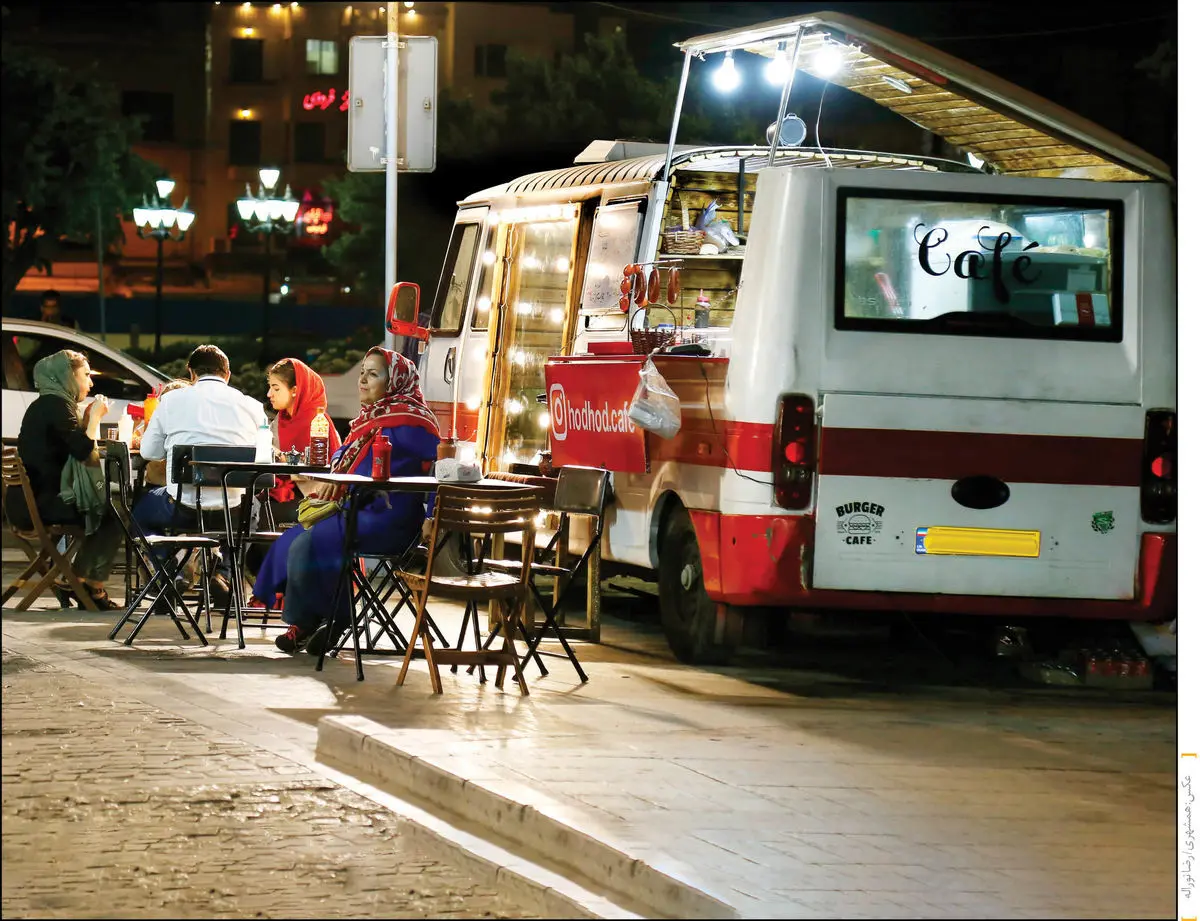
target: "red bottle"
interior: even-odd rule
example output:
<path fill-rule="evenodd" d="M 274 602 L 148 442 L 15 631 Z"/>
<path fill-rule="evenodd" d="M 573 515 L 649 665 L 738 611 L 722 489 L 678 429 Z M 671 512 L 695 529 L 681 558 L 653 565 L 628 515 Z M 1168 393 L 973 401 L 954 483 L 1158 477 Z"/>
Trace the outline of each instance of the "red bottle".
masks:
<path fill-rule="evenodd" d="M 377 430 L 372 443 L 372 478 L 378 480 L 388 479 L 390 475 L 391 446 L 389 437 L 380 430 Z"/>

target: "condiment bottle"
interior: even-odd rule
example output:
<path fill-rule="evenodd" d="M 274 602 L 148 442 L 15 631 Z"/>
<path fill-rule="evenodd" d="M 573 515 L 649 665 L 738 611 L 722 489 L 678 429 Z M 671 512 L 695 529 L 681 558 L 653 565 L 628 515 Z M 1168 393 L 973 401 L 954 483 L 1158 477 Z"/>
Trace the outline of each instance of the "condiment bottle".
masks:
<path fill-rule="evenodd" d="M 329 424 L 325 414 L 325 408 L 321 406 L 313 418 L 310 428 L 310 463 L 319 466 L 328 466 L 330 462 L 329 455 Z"/>
<path fill-rule="evenodd" d="M 377 430 L 372 443 L 372 478 L 378 480 L 388 479 L 390 475 L 391 446 L 390 439 L 387 435 L 383 434 L 382 430 Z"/>

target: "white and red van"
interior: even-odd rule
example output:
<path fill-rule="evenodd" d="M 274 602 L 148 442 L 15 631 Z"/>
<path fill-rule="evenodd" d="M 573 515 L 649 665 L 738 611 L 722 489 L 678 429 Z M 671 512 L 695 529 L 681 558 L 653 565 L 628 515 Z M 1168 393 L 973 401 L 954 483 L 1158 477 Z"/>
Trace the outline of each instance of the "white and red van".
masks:
<path fill-rule="evenodd" d="M 686 661 L 717 661 L 729 652 L 748 613 L 808 608 L 1162 620 L 1175 614 L 1176 277 L 1173 202 L 1167 167 L 1101 129 L 932 49 L 848 17 L 823 14 L 682 43 L 688 58 L 735 48 L 773 55 L 793 35 L 796 68 L 809 69 L 822 44 L 839 44 L 849 69 L 840 82 L 941 133 L 988 162 L 983 169 L 936 158 L 802 147 L 668 147 L 596 143 L 571 168 L 522 177 L 461 202 L 422 357 L 423 388 L 465 457 L 478 458 L 489 471 L 533 463 L 547 449 L 556 463 L 593 463 L 614 469 L 616 497 L 603 544 L 604 558 L 657 571 L 664 627 L 673 650 Z M 624 417 L 643 359 L 628 346 L 633 326 L 672 325 L 708 354 L 655 355 L 655 364 L 681 399 L 682 427 L 670 440 L 632 428 Z M 680 269 L 680 302 L 628 315 L 617 306 L 624 265 Z M 707 207 L 728 224 L 739 244 L 680 253 L 672 242 Z M 982 128 L 963 127 L 963 113 L 977 110 Z M 945 105 L 960 113 L 957 126 L 944 124 Z"/>

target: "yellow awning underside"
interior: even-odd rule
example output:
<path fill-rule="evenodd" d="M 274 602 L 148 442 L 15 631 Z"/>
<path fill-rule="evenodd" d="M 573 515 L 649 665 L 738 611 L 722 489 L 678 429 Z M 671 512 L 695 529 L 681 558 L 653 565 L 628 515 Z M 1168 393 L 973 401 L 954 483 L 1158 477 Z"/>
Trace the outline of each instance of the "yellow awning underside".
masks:
<path fill-rule="evenodd" d="M 796 68 L 868 98 L 960 148 L 975 154 L 1001 173 L 1018 176 L 1127 181 L 1152 180 L 1173 182 L 1168 165 L 1092 122 L 963 61 L 916 40 L 856 18 L 836 13 L 820 13 L 699 37 L 677 45 L 686 52 L 704 55 L 739 49 L 773 58 L 781 41 L 788 41 L 786 51 L 790 56 L 795 36 L 802 34 Z M 814 69 L 814 58 L 827 43 L 827 37 L 841 46 L 843 64 L 835 75 L 825 78 Z M 909 94 L 884 78 L 909 86 Z"/>

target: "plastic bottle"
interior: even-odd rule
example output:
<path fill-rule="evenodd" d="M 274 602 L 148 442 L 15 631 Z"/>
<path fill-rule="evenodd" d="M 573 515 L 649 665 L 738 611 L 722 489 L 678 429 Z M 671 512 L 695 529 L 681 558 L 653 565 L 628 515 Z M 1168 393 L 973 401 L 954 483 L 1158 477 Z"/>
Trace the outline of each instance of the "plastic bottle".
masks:
<path fill-rule="evenodd" d="M 127 445 L 131 445 L 134 427 L 134 419 L 127 411 L 123 411 L 117 423 L 117 439 L 123 442 Z"/>
<path fill-rule="evenodd" d="M 256 435 L 256 442 L 255 461 L 258 463 L 268 463 L 272 461 L 274 456 L 273 437 L 268 423 L 264 420 L 258 429 Z"/>
<path fill-rule="evenodd" d="M 314 417 L 310 426 L 310 460 L 313 465 L 322 466 L 328 466 L 330 462 L 329 451 L 329 426 L 324 407 L 320 407 Z"/>
<path fill-rule="evenodd" d="M 372 478 L 378 480 L 388 479 L 390 475 L 391 445 L 390 438 L 378 429 L 372 442 Z"/>
<path fill-rule="evenodd" d="M 159 399 L 155 392 L 145 398 L 143 410 L 145 423 L 148 425 L 158 405 Z"/>
<path fill-rule="evenodd" d="M 694 317 L 694 328 L 708 328 L 710 320 L 710 301 L 702 289 L 697 296 L 695 304 Z"/>

